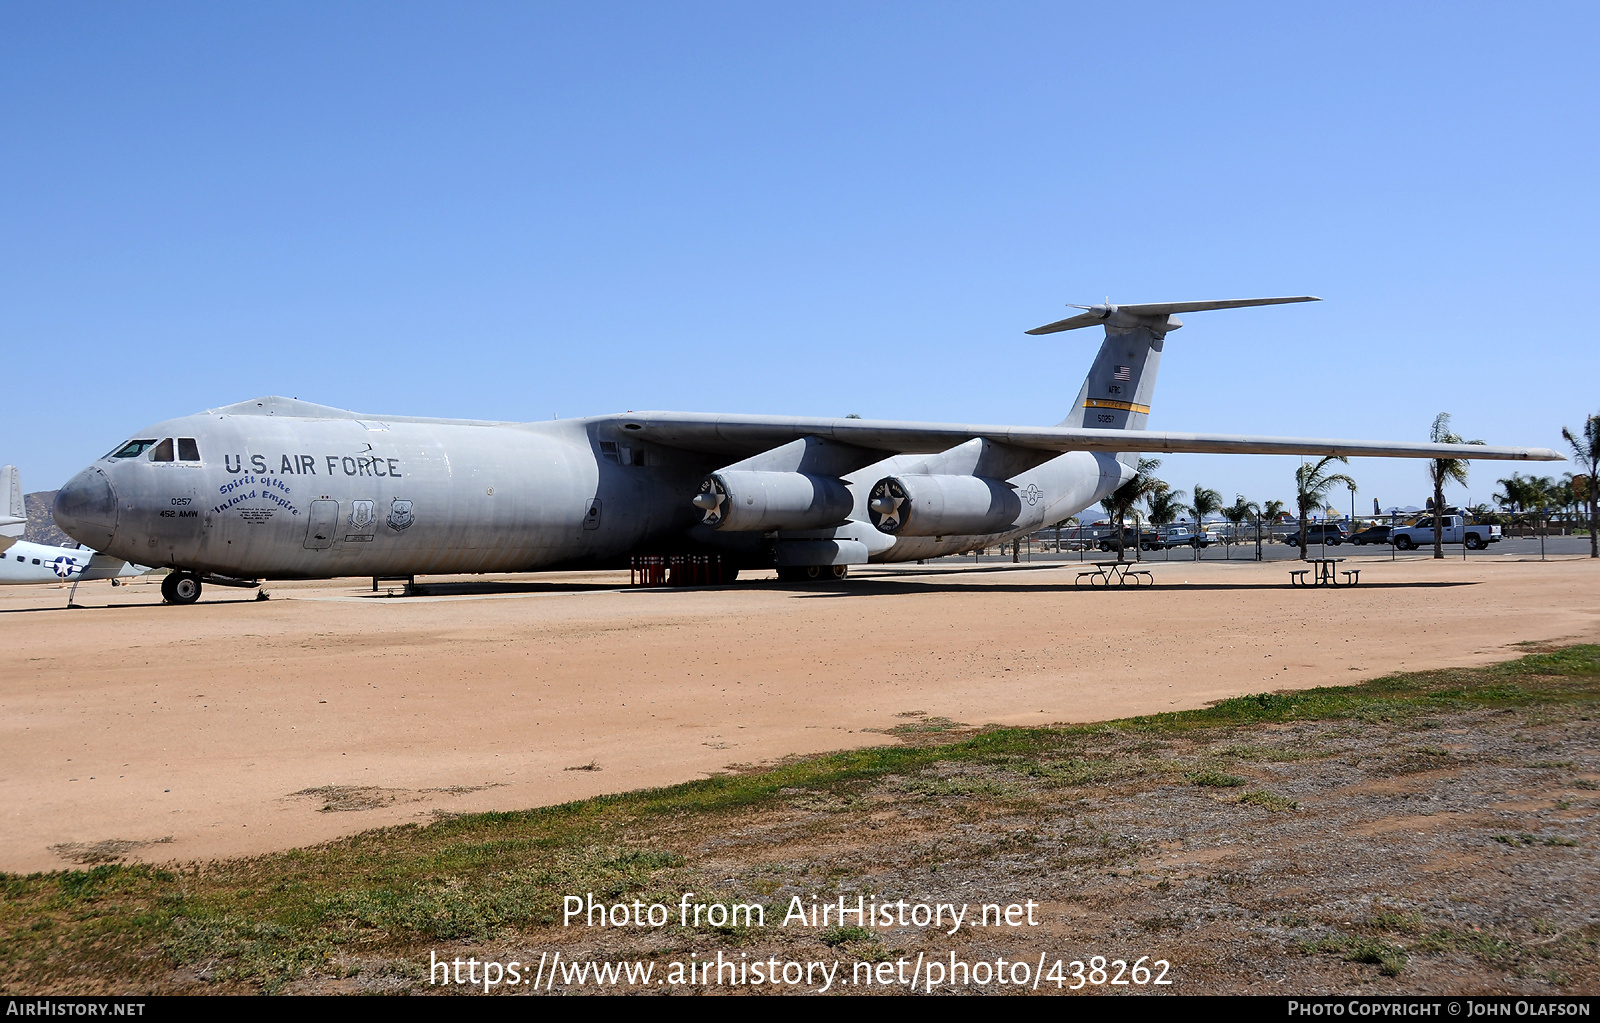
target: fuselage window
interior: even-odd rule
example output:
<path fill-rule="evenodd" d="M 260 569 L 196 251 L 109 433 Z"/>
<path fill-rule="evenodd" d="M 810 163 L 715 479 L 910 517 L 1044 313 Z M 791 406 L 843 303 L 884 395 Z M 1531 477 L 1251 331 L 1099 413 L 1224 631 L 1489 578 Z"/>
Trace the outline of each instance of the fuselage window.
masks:
<path fill-rule="evenodd" d="M 178 438 L 178 460 L 196 462 L 200 461 L 197 443 L 194 438 Z"/>
<path fill-rule="evenodd" d="M 108 457 L 114 459 L 132 458 L 140 455 L 156 444 L 155 439 L 142 439 L 131 441 Z"/>
<path fill-rule="evenodd" d="M 32 560 L 32 565 L 39 565 L 41 560 L 36 558 Z"/>
<path fill-rule="evenodd" d="M 160 462 L 170 462 L 174 460 L 173 443 L 171 437 L 163 440 L 156 446 L 149 456 L 151 461 Z"/>

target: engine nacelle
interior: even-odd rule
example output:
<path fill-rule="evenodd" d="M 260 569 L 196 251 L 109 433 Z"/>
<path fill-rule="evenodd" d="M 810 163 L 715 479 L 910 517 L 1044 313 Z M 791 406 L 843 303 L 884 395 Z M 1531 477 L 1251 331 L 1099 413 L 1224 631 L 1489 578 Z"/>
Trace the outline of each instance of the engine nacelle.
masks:
<path fill-rule="evenodd" d="M 906 474 L 881 479 L 871 490 L 868 502 L 869 515 L 874 526 L 885 534 L 909 536 L 980 535 L 1005 532 L 1013 528 L 1021 513 L 1021 502 L 1014 489 L 1003 481 L 970 475 L 923 475 Z"/>
<path fill-rule="evenodd" d="M 845 483 L 838 478 L 797 472 L 723 470 L 706 477 L 692 503 L 703 512 L 702 524 L 716 529 L 731 531 L 759 531 L 819 529 L 836 526 L 848 520 L 855 502 Z"/>

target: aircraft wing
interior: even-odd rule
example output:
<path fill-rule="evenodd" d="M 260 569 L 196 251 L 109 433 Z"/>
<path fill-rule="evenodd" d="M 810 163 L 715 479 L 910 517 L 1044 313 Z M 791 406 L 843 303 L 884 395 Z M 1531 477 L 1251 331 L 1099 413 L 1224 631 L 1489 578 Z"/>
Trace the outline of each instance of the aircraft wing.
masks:
<path fill-rule="evenodd" d="M 856 419 L 646 412 L 613 417 L 624 431 L 645 440 L 676 448 L 732 459 L 746 457 L 803 437 L 815 437 L 888 454 L 938 452 L 978 437 L 1019 448 L 1057 452 L 1082 451 L 1194 453 L 1237 453 L 1547 461 L 1564 460 L 1560 453 L 1544 448 L 1343 439 L 1282 437 L 1081 428 L 926 423 Z"/>
<path fill-rule="evenodd" d="M 84 581 L 115 578 L 121 574 L 127 563 L 121 559 L 98 553 L 92 553 L 89 561 L 84 568 L 80 578 Z"/>

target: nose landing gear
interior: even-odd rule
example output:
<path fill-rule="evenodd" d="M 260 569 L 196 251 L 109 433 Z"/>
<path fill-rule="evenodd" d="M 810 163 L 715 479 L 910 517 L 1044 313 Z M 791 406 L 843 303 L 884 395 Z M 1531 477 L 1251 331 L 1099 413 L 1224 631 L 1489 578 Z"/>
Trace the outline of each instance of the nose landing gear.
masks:
<path fill-rule="evenodd" d="M 178 605 L 192 604 L 198 600 L 202 588 L 200 579 L 196 574 L 186 571 L 175 571 L 166 576 L 161 583 L 161 592 L 167 603 Z"/>

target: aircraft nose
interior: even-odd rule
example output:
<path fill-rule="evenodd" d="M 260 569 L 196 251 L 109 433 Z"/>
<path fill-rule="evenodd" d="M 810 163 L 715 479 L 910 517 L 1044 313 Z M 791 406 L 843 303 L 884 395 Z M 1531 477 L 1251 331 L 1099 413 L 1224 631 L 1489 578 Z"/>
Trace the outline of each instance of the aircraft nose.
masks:
<path fill-rule="evenodd" d="M 53 518 L 60 528 L 82 544 L 96 550 L 103 550 L 109 545 L 118 522 L 118 503 L 114 488 L 103 472 L 93 467 L 82 471 L 70 480 L 57 492 L 52 509 Z"/>

